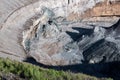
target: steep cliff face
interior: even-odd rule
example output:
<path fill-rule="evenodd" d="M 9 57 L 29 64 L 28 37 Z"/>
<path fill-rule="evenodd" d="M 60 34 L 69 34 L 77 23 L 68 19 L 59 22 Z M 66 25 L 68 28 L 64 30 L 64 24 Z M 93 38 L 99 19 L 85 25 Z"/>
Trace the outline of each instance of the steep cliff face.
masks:
<path fill-rule="evenodd" d="M 103 38 L 106 38 L 103 32 L 106 30 L 102 28 L 102 30 L 100 33 L 98 28 L 94 28 L 97 26 L 108 27 L 113 24 L 116 23 L 119 18 L 120 12 L 119 7 L 120 9 L 120 1 L 118 0 L 87 0 L 35 0 L 0 0 L 0 52 L 0 56 L 3 57 L 8 57 L 13 59 L 20 60 L 20 61 L 25 59 L 29 56 L 35 58 L 38 62 L 49 65 L 62 65 L 75 64 L 82 63 L 82 60 L 86 59 L 87 60 L 91 60 L 85 56 L 83 55 L 88 53 L 85 52 L 90 51 L 88 47 L 97 41 Z M 106 41 L 101 44 L 101 45 L 115 45 Z M 108 46 L 105 46 L 105 49 L 108 48 L 114 51 L 115 49 Z M 86 28 L 81 30 L 80 28 Z M 97 53 L 95 52 L 90 52 L 93 53 Z M 81 40 L 80 42 L 77 40 Z"/>
<path fill-rule="evenodd" d="M 85 18 L 94 17 L 111 17 L 118 16 L 119 18 L 120 14 L 120 8 L 119 10 L 120 6 L 120 1 L 118 0 L 105 0 L 105 1 L 98 3 L 97 3 L 93 6 L 91 7 L 93 8 L 87 8 L 87 11 L 86 9 L 84 13 L 79 15 L 80 14 L 75 13 L 71 13 L 68 17 L 69 20 L 74 20 L 83 18 L 81 19 Z"/>

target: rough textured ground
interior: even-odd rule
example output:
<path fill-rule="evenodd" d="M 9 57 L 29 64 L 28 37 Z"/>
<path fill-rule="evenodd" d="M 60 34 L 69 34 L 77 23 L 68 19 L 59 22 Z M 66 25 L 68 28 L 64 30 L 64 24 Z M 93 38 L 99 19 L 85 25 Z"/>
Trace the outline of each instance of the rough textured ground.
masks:
<path fill-rule="evenodd" d="M 84 53 L 79 47 L 77 40 L 82 37 L 82 39 L 86 38 L 91 41 L 93 41 L 89 43 L 92 44 L 100 38 L 96 38 L 96 36 L 101 38 L 101 32 L 97 31 L 96 33 L 93 28 L 98 26 L 107 27 L 111 26 L 111 25 L 116 23 L 119 18 L 119 1 L 111 1 L 98 0 L 97 1 L 91 0 L 78 0 L 74 1 L 70 0 L 63 1 L 55 0 L 57 1 L 51 0 L 46 1 L 40 0 L 31 0 L 27 1 L 23 0 L 9 0 L 11 1 L 4 0 L 0 0 L 1 1 L 0 6 L 0 28 L 1 26 L 0 33 L 0 56 L 5 58 L 8 57 L 12 59 L 15 59 L 20 61 L 25 59 L 28 55 L 34 58 L 39 62 L 44 64 L 53 65 L 61 65 L 74 64 L 81 63 L 81 60 L 85 59 L 84 58 L 83 54 Z M 89 33 L 89 35 L 93 32 L 95 32 L 92 40 L 85 36 Z M 107 11 L 105 14 L 101 13 L 98 14 L 99 10 L 99 9 L 104 12 L 109 10 L 107 9 L 110 9 L 111 14 L 107 14 Z M 86 28 L 85 33 L 88 28 L 88 33 L 84 35 L 84 29 L 81 33 L 78 28 Z M 108 16 L 115 16 L 117 17 L 107 18 L 100 17 L 101 15 L 103 16 L 109 15 Z M 89 16 L 83 20 L 81 16 L 84 14 Z M 87 15 L 89 14 L 95 14 L 95 18 L 90 18 L 88 17 L 93 15 Z M 104 8 L 102 9 L 98 6 L 103 5 Z M 87 43 L 88 43 L 87 41 L 84 43 L 83 41 L 82 45 Z M 99 2 L 104 2 L 102 3 L 98 4 Z M 114 10 L 118 8 L 118 11 Z M 74 22 L 74 19 L 76 19 L 76 22 Z M 74 14 L 76 16 L 71 16 Z M 112 6 L 109 8 L 107 7 Z M 77 15 L 78 19 L 76 17 Z M 104 43 L 107 44 L 107 42 Z M 71 21 L 68 20 L 73 20 Z"/>
<path fill-rule="evenodd" d="M 30 63 L 42 66 L 48 68 L 52 68 L 58 70 L 69 70 L 73 72 L 78 72 L 87 74 L 99 77 L 111 77 L 115 79 L 120 79 L 120 71 L 119 73 L 120 67 L 120 40 L 120 1 L 118 0 L 0 0 L 0 57 L 13 59 L 13 60 L 30 62 Z M 26 70 L 31 68 L 26 67 L 25 71 Z M 15 76 L 10 74 L 13 78 Z M 6 67 L 11 67 L 10 65 Z M 16 64 L 17 68 L 20 68 L 17 66 Z M 13 70 L 13 68 L 10 69 Z"/>

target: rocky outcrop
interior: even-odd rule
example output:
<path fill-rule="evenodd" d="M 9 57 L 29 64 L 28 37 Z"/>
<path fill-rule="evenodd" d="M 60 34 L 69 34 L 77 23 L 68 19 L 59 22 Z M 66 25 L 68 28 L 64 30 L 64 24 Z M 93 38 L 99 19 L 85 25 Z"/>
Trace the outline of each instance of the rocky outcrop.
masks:
<path fill-rule="evenodd" d="M 34 58 L 39 62 L 44 64 L 53 65 L 66 65 L 70 64 L 87 63 L 101 63 L 108 62 L 119 61 L 119 55 L 120 57 L 119 48 L 120 41 L 119 38 L 119 28 L 120 20 L 114 25 L 110 27 L 101 27 L 93 25 L 90 26 L 86 24 L 83 25 L 83 23 L 80 24 L 72 23 L 68 25 L 64 24 L 58 25 L 58 23 L 55 24 L 53 20 L 49 21 L 50 19 L 49 17 L 45 24 L 43 24 L 39 23 L 38 27 L 34 35 L 31 34 L 31 38 L 30 36 L 28 40 L 26 40 L 24 44 L 27 43 L 29 43 L 29 45 L 25 45 L 25 48 L 29 55 L 30 56 Z M 41 17 L 45 16 L 44 15 L 44 14 L 48 14 L 52 12 L 49 10 L 50 12 L 44 13 Z M 57 27 L 57 26 L 62 29 L 60 31 Z M 76 27 L 74 26 L 79 26 L 77 25 L 81 25 L 80 27 Z M 84 26 L 86 27 L 83 27 Z"/>
<path fill-rule="evenodd" d="M 90 42 L 86 44 L 88 45 L 84 44 L 85 45 L 84 49 L 85 48 L 83 52 L 83 57 L 84 55 L 85 62 L 92 63 L 99 63 L 108 62 L 119 61 L 120 54 L 119 51 L 120 45 L 119 47 L 120 43 L 119 35 L 120 37 L 119 33 L 120 23 L 120 19 L 117 23 L 109 28 L 105 28 L 104 30 L 104 28 L 98 29 L 97 33 L 100 31 L 100 32 L 99 35 L 97 35 L 95 31 L 95 34 L 91 36 L 92 40 L 92 41 L 88 41 Z M 103 36 L 93 43 L 89 45 L 87 44 L 91 43 L 94 39 L 94 36 L 95 37 L 96 40 L 96 37 L 95 36 L 97 36 L 95 35 L 100 36 L 100 35 Z M 81 45 L 81 41 L 79 42 L 81 47 L 84 47 L 82 46 Z M 86 43 L 85 41 L 84 43 Z"/>
<path fill-rule="evenodd" d="M 71 63 L 72 65 L 73 61 L 71 61 L 73 56 L 74 56 L 76 60 L 77 58 L 79 63 L 79 58 L 76 53 L 78 53 L 78 49 L 79 50 L 77 45 L 76 44 L 71 42 L 72 40 L 67 34 L 65 31 L 67 30 L 64 28 L 64 32 L 63 30 L 63 26 L 65 27 L 67 25 L 62 25 L 61 24 L 57 22 L 57 19 L 53 19 L 54 16 L 54 15 L 53 11 L 49 10 L 48 8 L 44 8 L 43 11 L 44 11 L 43 13 L 38 20 L 40 20 L 36 23 L 38 23 L 36 26 L 34 25 L 25 31 L 23 35 L 23 40 L 24 38 L 23 43 L 24 48 L 28 53 L 28 55 L 33 57 L 39 62 L 44 64 L 55 65 L 63 65 Z M 28 22 L 26 25 L 29 24 Z M 53 16 L 51 16 L 52 14 Z M 25 38 L 24 36 L 25 34 Z"/>

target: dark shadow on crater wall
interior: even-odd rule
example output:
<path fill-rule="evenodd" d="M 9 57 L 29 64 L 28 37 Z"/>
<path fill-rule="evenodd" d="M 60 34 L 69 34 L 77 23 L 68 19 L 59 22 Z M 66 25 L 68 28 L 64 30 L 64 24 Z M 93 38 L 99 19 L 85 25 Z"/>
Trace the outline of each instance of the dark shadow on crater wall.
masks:
<path fill-rule="evenodd" d="M 72 29 L 78 31 L 79 33 L 67 31 L 66 32 L 73 40 L 74 41 L 81 40 L 82 36 L 85 35 L 90 36 L 94 31 L 94 29 L 89 29 L 77 27 L 73 27 Z"/>
<path fill-rule="evenodd" d="M 85 50 L 83 52 L 84 61 L 82 62 L 87 63 L 89 63 L 90 59 L 92 59 L 92 57 L 97 57 L 95 51 L 99 50 L 100 48 L 101 50 L 101 52 L 100 53 L 102 52 L 104 55 L 104 51 L 102 51 L 102 49 L 98 46 L 101 46 L 103 44 L 105 46 L 106 46 L 105 43 L 105 39 L 101 39 L 99 40 L 94 43 L 89 47 Z M 101 57 L 103 56 L 101 54 L 97 53 L 98 57 L 99 56 L 101 55 Z M 101 47 L 103 48 L 105 47 Z M 98 50 L 98 48 L 99 48 L 99 49 Z M 104 50 L 105 49 L 103 49 L 103 50 Z M 93 56 L 93 54 L 94 54 L 94 55 Z"/>
<path fill-rule="evenodd" d="M 110 29 L 114 30 L 118 28 L 119 26 L 120 28 L 120 18 L 116 23 L 109 27 L 104 28 L 106 27 L 103 28 L 110 30 L 108 29 Z"/>
<path fill-rule="evenodd" d="M 35 61 L 36 60 L 32 58 L 28 58 L 24 61 L 38 66 L 39 66 L 44 68 L 58 70 L 58 71 L 61 70 L 66 71 L 70 71 L 74 73 L 81 73 L 93 76 L 100 77 L 98 78 L 106 77 L 110 77 L 114 79 L 115 80 L 119 80 L 120 78 L 120 62 L 115 62 L 103 63 L 89 64 L 77 64 L 73 65 L 59 66 L 50 66 L 39 63 Z"/>
<path fill-rule="evenodd" d="M 106 30 L 106 34 L 111 34 L 114 30 L 116 34 L 114 35 L 119 35 L 120 33 L 120 18 L 116 23 L 109 27 L 104 27 Z"/>

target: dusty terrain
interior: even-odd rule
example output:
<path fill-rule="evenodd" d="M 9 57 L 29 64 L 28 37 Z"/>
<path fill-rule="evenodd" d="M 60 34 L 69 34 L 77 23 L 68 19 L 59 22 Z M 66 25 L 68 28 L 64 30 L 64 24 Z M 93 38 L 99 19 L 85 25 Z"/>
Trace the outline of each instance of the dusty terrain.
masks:
<path fill-rule="evenodd" d="M 118 0 L 112 1 L 96 0 L 98 1 L 92 0 L 78 0 L 74 1 L 70 0 L 67 1 L 61 0 L 62 1 L 56 0 L 57 1 L 51 0 L 46 1 L 42 0 L 28 0 L 30 1 L 22 0 L 0 0 L 0 53 L 0 57 L 9 58 L 21 61 L 24 60 L 29 56 L 29 57 L 33 57 L 37 62 L 42 63 L 48 65 L 63 65 L 78 64 L 83 62 L 81 61 L 86 61 L 92 63 L 97 63 L 101 62 L 105 57 L 107 59 L 106 55 L 110 55 L 108 58 L 111 58 L 103 62 L 116 61 L 116 59 L 112 58 L 111 57 L 113 53 L 117 55 L 117 59 L 119 55 L 119 45 L 115 46 L 117 45 L 115 44 L 119 44 L 119 27 L 119 21 L 115 30 L 112 31 L 102 27 L 110 27 L 114 24 L 116 24 L 119 19 L 120 13 L 120 1 Z M 93 47 L 95 51 L 92 51 L 91 48 L 93 45 L 99 41 L 102 43 L 95 48 Z M 92 55 L 99 53 L 101 57 L 97 56 L 93 57 L 88 57 Z M 101 51 L 105 51 L 105 53 L 101 54 Z M 111 32 L 110 34 L 106 32 Z M 88 55 L 86 54 L 91 53 Z M 107 34 L 108 36 L 105 35 Z M 100 47 L 103 46 L 105 47 Z M 117 52 L 115 51 L 118 50 Z M 95 59 L 97 58 L 98 60 Z"/>

